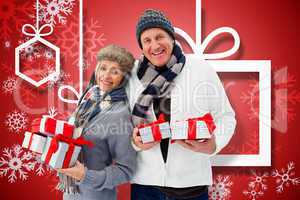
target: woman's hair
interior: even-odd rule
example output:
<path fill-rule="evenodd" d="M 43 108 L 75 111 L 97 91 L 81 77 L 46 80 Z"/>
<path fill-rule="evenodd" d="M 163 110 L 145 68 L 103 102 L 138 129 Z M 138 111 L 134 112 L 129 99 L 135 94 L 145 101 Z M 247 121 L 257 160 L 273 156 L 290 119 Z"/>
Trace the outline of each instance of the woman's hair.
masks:
<path fill-rule="evenodd" d="M 121 70 L 125 72 L 129 72 L 132 70 L 134 63 L 135 60 L 133 56 L 129 51 L 122 47 L 112 44 L 103 48 L 98 52 L 97 59 L 99 61 L 106 60 L 118 63 L 120 66 Z"/>

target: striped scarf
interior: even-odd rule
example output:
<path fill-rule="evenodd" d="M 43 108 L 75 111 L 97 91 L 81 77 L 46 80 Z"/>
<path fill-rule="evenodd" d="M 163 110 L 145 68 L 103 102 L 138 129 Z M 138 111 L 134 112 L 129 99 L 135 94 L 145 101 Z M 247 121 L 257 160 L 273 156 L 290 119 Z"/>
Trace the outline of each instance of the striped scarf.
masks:
<path fill-rule="evenodd" d="M 103 107 L 102 105 L 106 102 L 110 104 L 120 101 L 126 101 L 127 97 L 126 92 L 124 86 L 119 87 L 107 93 L 103 93 L 101 94 L 99 87 L 95 86 L 93 86 L 90 90 L 91 94 L 89 96 L 87 100 L 80 104 L 77 110 L 75 122 L 75 126 L 77 127 L 81 127 L 83 126 L 92 120 L 96 115 L 102 111 Z"/>
<path fill-rule="evenodd" d="M 169 92 L 172 88 L 171 86 L 173 81 L 182 70 L 184 66 L 185 62 L 185 57 L 180 47 L 176 43 L 173 49 L 172 54 L 170 59 L 166 65 L 159 68 L 155 66 L 144 56 L 140 60 L 137 72 L 137 76 L 142 83 L 145 87 L 145 88 L 140 95 L 137 100 L 135 104 L 132 112 L 132 116 L 133 122 L 136 126 L 143 123 L 147 123 L 147 113 L 151 104 L 152 104 L 154 98 L 158 98 L 165 97 Z M 163 68 L 166 69 L 161 72 L 159 71 Z"/>

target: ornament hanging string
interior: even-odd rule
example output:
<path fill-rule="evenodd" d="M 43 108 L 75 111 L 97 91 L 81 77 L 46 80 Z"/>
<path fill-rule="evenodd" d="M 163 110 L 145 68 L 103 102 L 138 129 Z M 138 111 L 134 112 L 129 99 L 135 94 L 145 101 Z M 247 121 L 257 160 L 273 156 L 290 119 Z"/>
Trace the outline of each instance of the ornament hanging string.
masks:
<path fill-rule="evenodd" d="M 24 24 L 22 27 L 22 33 L 28 36 L 33 36 L 39 38 L 42 36 L 47 36 L 53 33 L 53 27 L 49 24 L 45 24 L 40 27 L 39 26 L 39 0 L 37 0 L 36 5 L 36 27 L 35 27 L 31 24 Z M 25 30 L 29 28 L 34 32 L 32 33 Z M 46 33 L 45 29 L 49 28 L 51 29 L 47 32 Z M 44 30 L 44 33 L 43 31 Z"/>

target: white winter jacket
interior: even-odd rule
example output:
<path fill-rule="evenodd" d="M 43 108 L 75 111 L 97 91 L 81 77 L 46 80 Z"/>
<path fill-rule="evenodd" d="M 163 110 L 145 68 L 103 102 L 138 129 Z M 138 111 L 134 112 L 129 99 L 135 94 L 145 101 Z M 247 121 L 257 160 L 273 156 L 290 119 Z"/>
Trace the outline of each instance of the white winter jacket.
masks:
<path fill-rule="evenodd" d="M 186 63 L 181 73 L 174 80 L 175 86 L 171 92 L 171 98 L 170 121 L 171 123 L 178 120 L 184 120 L 190 118 L 199 117 L 210 112 L 215 120 L 216 128 L 214 132 L 216 139 L 217 148 L 215 154 L 219 152 L 229 141 L 233 135 L 236 123 L 235 114 L 226 95 L 223 87 L 216 73 L 210 65 L 204 60 L 198 56 L 194 55 L 186 55 Z M 169 144 L 167 161 L 165 164 L 162 155 L 159 144 L 148 150 L 138 152 L 137 163 L 137 170 L 131 182 L 146 185 L 153 185 L 179 188 L 203 185 L 212 185 L 212 170 L 210 160 L 211 155 L 191 151 L 175 143 Z M 129 82 L 127 89 L 131 109 L 132 109 L 139 95 L 144 89 L 144 87 L 136 75 L 137 67 L 137 61 L 132 72 L 132 77 Z M 153 114 L 149 118 L 151 121 L 156 120 L 152 105 L 149 111 Z"/>

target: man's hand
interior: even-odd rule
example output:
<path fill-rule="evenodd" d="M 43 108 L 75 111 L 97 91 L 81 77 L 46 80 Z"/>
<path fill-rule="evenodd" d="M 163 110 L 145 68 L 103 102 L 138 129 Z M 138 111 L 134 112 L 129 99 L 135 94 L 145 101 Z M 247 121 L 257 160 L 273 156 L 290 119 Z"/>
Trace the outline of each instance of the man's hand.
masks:
<path fill-rule="evenodd" d="M 160 142 L 151 142 L 143 144 L 142 141 L 141 136 L 138 136 L 138 129 L 136 126 L 133 131 L 133 135 L 132 133 L 133 139 L 133 143 L 139 148 L 143 150 L 147 150 L 151 148 Z"/>
<path fill-rule="evenodd" d="M 63 169 L 56 169 L 56 171 L 57 171 L 73 178 L 74 178 L 79 181 L 83 179 L 85 176 L 85 172 L 84 165 L 78 161 L 77 161 L 74 167 Z"/>
<path fill-rule="evenodd" d="M 216 143 L 214 133 L 210 139 L 206 139 L 201 141 L 202 140 L 175 140 L 176 143 L 186 148 L 195 152 L 199 152 L 207 154 L 211 154 L 215 152 L 216 148 Z"/>

